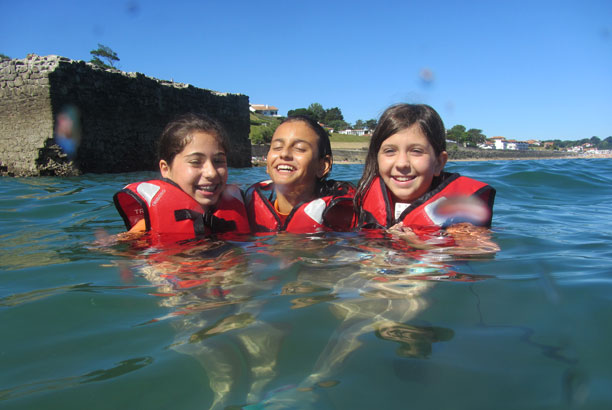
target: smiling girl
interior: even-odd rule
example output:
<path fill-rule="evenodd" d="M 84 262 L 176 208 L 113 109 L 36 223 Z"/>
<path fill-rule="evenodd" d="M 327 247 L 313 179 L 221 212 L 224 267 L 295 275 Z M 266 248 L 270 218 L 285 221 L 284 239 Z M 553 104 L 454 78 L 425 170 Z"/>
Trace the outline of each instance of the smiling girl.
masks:
<path fill-rule="evenodd" d="M 241 191 L 235 185 L 227 185 L 228 172 L 227 165 L 227 147 L 225 131 L 218 121 L 204 115 L 186 114 L 169 123 L 164 130 L 159 141 L 159 166 L 162 179 L 130 184 L 114 195 L 114 202 L 130 233 L 142 233 L 148 231 L 166 236 L 173 235 L 173 239 L 187 239 L 203 235 L 229 232 L 250 233 Z"/>
<path fill-rule="evenodd" d="M 355 197 L 355 210 L 359 216 L 358 225 L 363 228 L 390 228 L 398 224 L 408 227 L 436 227 L 445 228 L 454 224 L 468 222 L 474 225 L 490 226 L 495 192 L 489 185 L 470 178 L 442 171 L 448 159 L 444 124 L 436 111 L 428 105 L 399 104 L 390 107 L 383 113 L 373 134 L 366 159 L 364 173 L 359 183 Z"/>
<path fill-rule="evenodd" d="M 328 134 L 317 122 L 306 116 L 293 116 L 286 119 L 278 127 L 273 136 L 267 158 L 267 172 L 272 180 L 257 183 L 250 187 L 246 194 L 248 214 L 253 232 L 270 232 L 285 231 L 297 233 L 309 233 L 327 230 L 350 230 L 352 213 L 351 205 L 354 188 L 349 183 L 326 180 L 333 166 L 333 158 Z"/>

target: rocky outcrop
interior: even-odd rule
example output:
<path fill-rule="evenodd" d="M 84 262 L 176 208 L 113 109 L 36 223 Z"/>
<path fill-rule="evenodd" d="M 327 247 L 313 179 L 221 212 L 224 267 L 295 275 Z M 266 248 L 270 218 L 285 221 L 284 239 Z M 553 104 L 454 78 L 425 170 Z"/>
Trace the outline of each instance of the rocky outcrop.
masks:
<path fill-rule="evenodd" d="M 449 155 L 449 160 L 494 160 L 517 159 L 544 159 L 567 158 L 568 154 L 563 152 L 544 150 L 531 151 L 531 150 L 522 151 L 516 150 L 489 150 L 474 148 L 455 148 L 451 145 L 447 151 Z"/>
<path fill-rule="evenodd" d="M 537 151 L 497 150 L 488 150 L 476 148 L 458 148 L 454 145 L 450 145 L 448 151 L 449 161 L 466 160 L 486 160 L 491 161 L 496 160 L 521 159 L 525 160 L 532 159 L 544 159 L 565 158 L 572 157 L 565 152 L 545 150 Z M 365 163 L 368 148 L 365 144 L 362 149 L 344 149 L 332 148 L 334 161 L 338 163 Z M 269 149 L 269 144 L 252 145 L 252 151 L 255 163 L 260 164 L 265 163 L 265 158 Z"/>
<path fill-rule="evenodd" d="M 0 63 L 0 173 L 4 175 L 26 176 L 45 175 L 75 175 L 83 173 L 108 173 L 157 170 L 156 142 L 164 126 L 175 116 L 187 112 L 203 112 L 217 119 L 225 125 L 230 138 L 229 166 L 246 167 L 251 165 L 249 107 L 248 96 L 223 93 L 201 89 L 185 84 L 159 80 L 141 74 L 102 69 L 81 61 L 74 61 L 63 57 L 28 55 L 26 59 L 8 60 Z"/>

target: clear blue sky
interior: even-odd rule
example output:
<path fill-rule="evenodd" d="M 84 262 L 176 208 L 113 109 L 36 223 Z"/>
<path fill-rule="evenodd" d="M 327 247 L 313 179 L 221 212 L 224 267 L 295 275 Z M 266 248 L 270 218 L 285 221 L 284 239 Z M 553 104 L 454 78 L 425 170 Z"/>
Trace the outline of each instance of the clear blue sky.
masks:
<path fill-rule="evenodd" d="M 120 56 L 119 68 L 125 71 L 140 72 L 152 77 L 186 83 L 202 88 L 249 95 L 250 102 L 278 106 L 280 114 L 318 102 L 325 108 L 339 107 L 348 123 L 378 117 L 388 105 L 399 102 L 428 103 L 439 111 L 448 129 L 457 124 L 482 129 L 485 135 L 520 139 L 575 139 L 612 136 L 612 0 L 449 1 L 359 1 L 312 0 L 298 3 L 290 0 L 240 1 L 139 1 L 135 0 L 79 1 L 2 1 L 2 22 L 0 26 L 0 53 L 20 59 L 31 53 L 42 55 L 55 54 L 87 62 L 99 42 L 112 48 Z"/>

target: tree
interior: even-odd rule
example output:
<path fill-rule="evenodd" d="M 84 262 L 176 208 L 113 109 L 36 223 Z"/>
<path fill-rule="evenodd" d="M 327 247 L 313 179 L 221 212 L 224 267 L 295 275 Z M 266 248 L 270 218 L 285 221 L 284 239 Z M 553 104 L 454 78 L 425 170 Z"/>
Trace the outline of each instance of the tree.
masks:
<path fill-rule="evenodd" d="M 468 144 L 476 146 L 477 145 L 486 141 L 486 137 L 483 133 L 482 135 L 482 130 L 478 129 L 472 129 L 474 128 L 467 130 L 467 140 Z"/>
<path fill-rule="evenodd" d="M 308 109 L 304 108 L 296 108 L 298 109 L 290 110 L 288 111 L 287 115 L 290 116 L 304 115 L 308 116 L 313 117 L 313 116 L 312 112 Z"/>
<path fill-rule="evenodd" d="M 332 122 L 340 121 L 344 122 L 344 119 L 341 111 L 338 107 L 335 107 L 325 110 L 324 123 L 328 125 Z"/>
<path fill-rule="evenodd" d="M 375 119 L 369 119 L 371 120 L 367 120 L 365 123 L 366 128 L 373 131 L 376 128 L 377 124 L 377 120 Z"/>
<path fill-rule="evenodd" d="M 7 60 L 11 60 L 12 59 L 8 56 L 4 55 L 5 54 L 0 53 L 0 62 Z"/>
<path fill-rule="evenodd" d="M 447 130 L 447 139 L 454 141 L 459 144 L 460 143 L 465 144 L 467 141 L 467 137 L 468 135 L 466 131 L 466 127 L 462 125 L 455 125 L 449 130 Z"/>
<path fill-rule="evenodd" d="M 93 56 L 90 62 L 95 65 L 102 68 L 116 68 L 114 63 L 120 60 L 117 55 L 111 48 L 104 45 L 98 43 L 98 49 L 89 51 L 92 56 Z"/>
<path fill-rule="evenodd" d="M 309 105 L 308 109 L 312 115 L 313 119 L 315 119 L 315 121 L 322 122 L 325 116 L 325 110 L 321 104 L 316 102 Z"/>
<path fill-rule="evenodd" d="M 365 126 L 365 124 L 363 120 L 359 119 L 355 122 L 354 127 L 354 129 L 363 129 Z"/>
<path fill-rule="evenodd" d="M 347 123 L 343 120 L 333 120 L 331 121 L 325 122 L 326 126 L 335 130 L 341 130 L 349 128 L 349 124 Z"/>
<path fill-rule="evenodd" d="M 608 137 L 601 141 L 601 142 L 598 146 L 599 149 L 603 149 L 607 150 L 612 149 L 612 137 Z"/>

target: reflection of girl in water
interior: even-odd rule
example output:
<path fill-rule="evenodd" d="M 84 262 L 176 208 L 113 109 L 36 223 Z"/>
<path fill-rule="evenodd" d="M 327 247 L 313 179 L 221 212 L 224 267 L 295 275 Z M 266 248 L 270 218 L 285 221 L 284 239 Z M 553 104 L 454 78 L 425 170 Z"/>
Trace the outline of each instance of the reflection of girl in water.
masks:
<path fill-rule="evenodd" d="M 389 347 L 402 357 L 425 358 L 431 354 L 433 344 L 450 340 L 453 336 L 453 330 L 430 326 L 418 320 L 418 316 L 426 309 L 429 303 L 427 295 L 436 281 L 473 281 L 479 278 L 456 272 L 436 254 L 431 254 L 426 250 L 417 250 L 388 236 L 382 236 L 363 242 L 363 236 L 353 237 L 327 237 L 320 240 L 319 249 L 303 250 L 301 242 L 292 249 L 283 249 L 282 255 L 289 260 L 296 259 L 304 266 L 300 271 L 296 280 L 285 284 L 282 294 L 295 296 L 292 302 L 292 309 L 310 308 L 321 303 L 326 303 L 339 323 L 315 362 L 309 375 L 292 388 L 279 389 L 253 408 L 307 408 L 307 402 L 315 409 L 319 403 L 318 390 L 338 384 L 337 378 L 345 362 L 362 344 L 361 338 L 368 333 L 390 342 Z"/>
<path fill-rule="evenodd" d="M 156 295 L 160 297 L 160 304 L 171 309 L 169 313 L 153 320 L 170 320 L 176 331 L 175 341 L 171 344 L 172 350 L 195 357 L 205 369 L 214 398 L 209 408 L 223 408 L 229 403 L 241 403 L 245 401 L 257 401 L 262 390 L 275 375 L 277 355 L 282 337 L 282 331 L 258 318 L 263 302 L 253 297 L 270 286 L 270 282 L 253 280 L 244 251 L 240 248 L 224 242 L 206 240 L 168 247 L 162 251 L 147 255 L 148 264 L 142 271 L 145 277 L 157 286 Z"/>
<path fill-rule="evenodd" d="M 412 248 L 405 243 L 385 236 L 365 242 L 362 236 L 331 235 L 314 238 L 302 235 L 279 234 L 239 246 L 219 241 L 196 241 L 159 250 L 149 250 L 146 256 L 148 263 L 143 272 L 147 279 L 157 286 L 156 294 L 169 312 L 154 320 L 168 320 L 177 331 L 171 349 L 197 359 L 205 370 L 214 398 L 210 408 L 223 408 L 230 405 L 249 404 L 282 406 L 305 400 L 319 400 L 315 394 L 323 387 L 332 387 L 344 363 L 359 346 L 364 335 L 371 334 L 389 342 L 389 348 L 403 357 L 427 357 L 433 343 L 447 341 L 452 335 L 452 331 L 445 331 L 421 323 L 417 317 L 428 305 L 427 295 L 436 280 L 476 280 L 465 275 L 457 273 L 436 254 Z M 271 383 L 277 376 L 278 354 L 285 335 L 284 330 L 269 322 L 271 311 L 265 310 L 264 303 L 270 301 L 269 294 L 278 292 L 292 299 L 291 309 L 311 308 L 315 305 L 326 304 L 338 321 L 338 325 L 308 376 L 304 377 L 296 388 L 275 392 L 261 402 L 262 392 L 278 386 Z M 285 283 L 281 292 L 279 278 Z"/>

